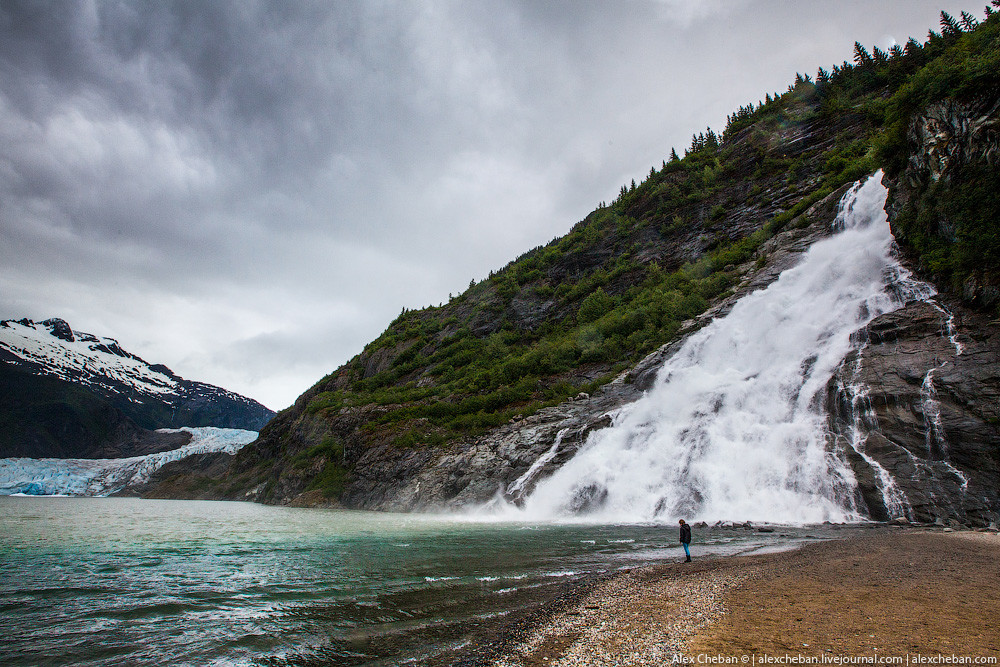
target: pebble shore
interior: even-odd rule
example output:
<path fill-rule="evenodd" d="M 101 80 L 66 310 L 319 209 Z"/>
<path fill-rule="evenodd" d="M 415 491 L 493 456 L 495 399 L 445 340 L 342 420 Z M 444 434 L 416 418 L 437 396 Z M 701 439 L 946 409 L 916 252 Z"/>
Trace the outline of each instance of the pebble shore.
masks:
<path fill-rule="evenodd" d="M 753 567 L 700 571 L 697 565 L 680 564 L 673 566 L 661 566 L 632 570 L 596 587 L 575 607 L 555 614 L 546 625 L 527 640 L 514 647 L 509 654 L 495 663 L 499 667 L 521 667 L 525 665 L 553 665 L 563 667 L 583 665 L 614 665 L 631 666 L 668 664 L 675 655 L 684 654 L 686 638 L 724 614 L 723 597 L 726 591 L 745 582 L 752 575 Z"/>
<path fill-rule="evenodd" d="M 847 655 L 883 650 L 883 654 L 951 650 L 973 655 L 996 655 L 1000 649 L 994 628 L 1000 626 L 1000 536 L 995 534 L 885 529 L 811 545 L 794 551 L 746 556 L 696 558 L 693 563 L 668 563 L 638 568 L 595 580 L 550 605 L 538 615 L 513 624 L 455 664 L 464 667 L 612 666 L 667 665 L 702 653 L 729 654 L 790 651 Z"/>

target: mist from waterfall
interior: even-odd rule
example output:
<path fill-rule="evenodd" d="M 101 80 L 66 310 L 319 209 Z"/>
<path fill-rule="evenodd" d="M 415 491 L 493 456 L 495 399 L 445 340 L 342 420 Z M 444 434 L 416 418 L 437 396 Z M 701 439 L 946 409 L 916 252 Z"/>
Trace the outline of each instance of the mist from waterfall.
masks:
<path fill-rule="evenodd" d="M 731 312 L 692 335 L 659 371 L 655 384 L 640 400 L 614 413 L 612 426 L 593 432 L 573 459 L 537 485 L 519 513 L 532 518 L 579 516 L 601 521 L 744 520 L 789 523 L 859 520 L 854 477 L 841 452 L 829 451 L 825 407 L 827 383 L 852 347 L 851 335 L 879 315 L 897 309 L 917 285 L 893 257 L 893 241 L 884 211 L 886 195 L 879 172 L 843 195 L 835 224 L 839 232 L 812 245 L 795 267 L 786 271 L 770 286 L 741 298 Z"/>

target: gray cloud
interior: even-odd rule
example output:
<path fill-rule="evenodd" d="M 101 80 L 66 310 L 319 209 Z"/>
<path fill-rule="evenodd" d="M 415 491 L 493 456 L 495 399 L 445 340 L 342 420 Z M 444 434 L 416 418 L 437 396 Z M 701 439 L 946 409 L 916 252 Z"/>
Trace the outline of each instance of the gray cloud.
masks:
<path fill-rule="evenodd" d="M 638 178 L 707 124 L 721 129 L 727 112 L 783 88 L 795 75 L 850 58 L 854 40 L 885 46 L 936 26 L 938 10 L 982 12 L 978 2 L 787 2 L 780 1 L 482 2 L 101 2 L 71 2 L 3 2 L 0 16 L 0 316 L 63 317 L 81 329 L 118 337 L 125 346 L 190 378 L 219 383 L 280 408 L 378 334 L 401 308 L 440 302 L 525 250 L 561 234 L 630 178 Z"/>

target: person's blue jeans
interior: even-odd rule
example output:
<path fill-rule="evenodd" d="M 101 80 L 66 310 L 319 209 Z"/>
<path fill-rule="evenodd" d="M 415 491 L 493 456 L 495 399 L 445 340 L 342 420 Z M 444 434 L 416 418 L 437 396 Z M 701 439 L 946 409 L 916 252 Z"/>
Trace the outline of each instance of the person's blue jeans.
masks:
<path fill-rule="evenodd" d="M 690 557 L 689 544 L 687 543 L 682 543 L 685 553 L 687 557 Z"/>

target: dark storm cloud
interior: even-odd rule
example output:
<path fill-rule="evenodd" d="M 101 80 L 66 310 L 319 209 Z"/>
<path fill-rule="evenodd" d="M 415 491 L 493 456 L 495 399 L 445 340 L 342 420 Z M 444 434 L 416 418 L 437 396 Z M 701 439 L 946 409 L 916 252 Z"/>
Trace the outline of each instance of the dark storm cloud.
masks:
<path fill-rule="evenodd" d="M 7 2 L 0 10 L 0 317 L 64 317 L 79 328 L 120 338 L 126 347 L 195 379 L 217 382 L 280 407 L 376 336 L 400 309 L 439 301 L 529 248 L 561 234 L 630 178 L 638 178 L 709 123 L 719 129 L 729 111 L 785 86 L 795 74 L 850 57 L 855 38 L 869 45 L 923 34 L 937 21 L 937 2 L 799 2 L 726 0 L 454 2 L 125 1 Z M 976 3 L 947 0 L 945 9 L 981 11 Z"/>
<path fill-rule="evenodd" d="M 360 3 L 307 5 L 194 2 L 190 3 L 5 5 L 4 10 L 3 92 L 8 105 L 25 123 L 10 160 L 16 177 L 10 194 L 57 204 L 61 225 L 92 241 L 145 239 L 170 256 L 218 249 L 227 233 L 260 223 L 276 229 L 320 224 L 354 235 L 361 219 L 370 234 L 394 234 L 357 193 L 366 183 L 407 179 L 426 170 L 426 164 L 471 140 L 482 142 L 484 109 L 477 99 L 478 71 L 461 72 L 478 55 L 434 43 L 435 11 L 394 7 L 381 11 Z M 289 205 L 301 207 L 278 220 L 272 213 Z M 496 99 L 496 111 L 509 108 L 508 100 Z M 339 208 L 346 215 L 330 216 L 330 207 Z"/>

